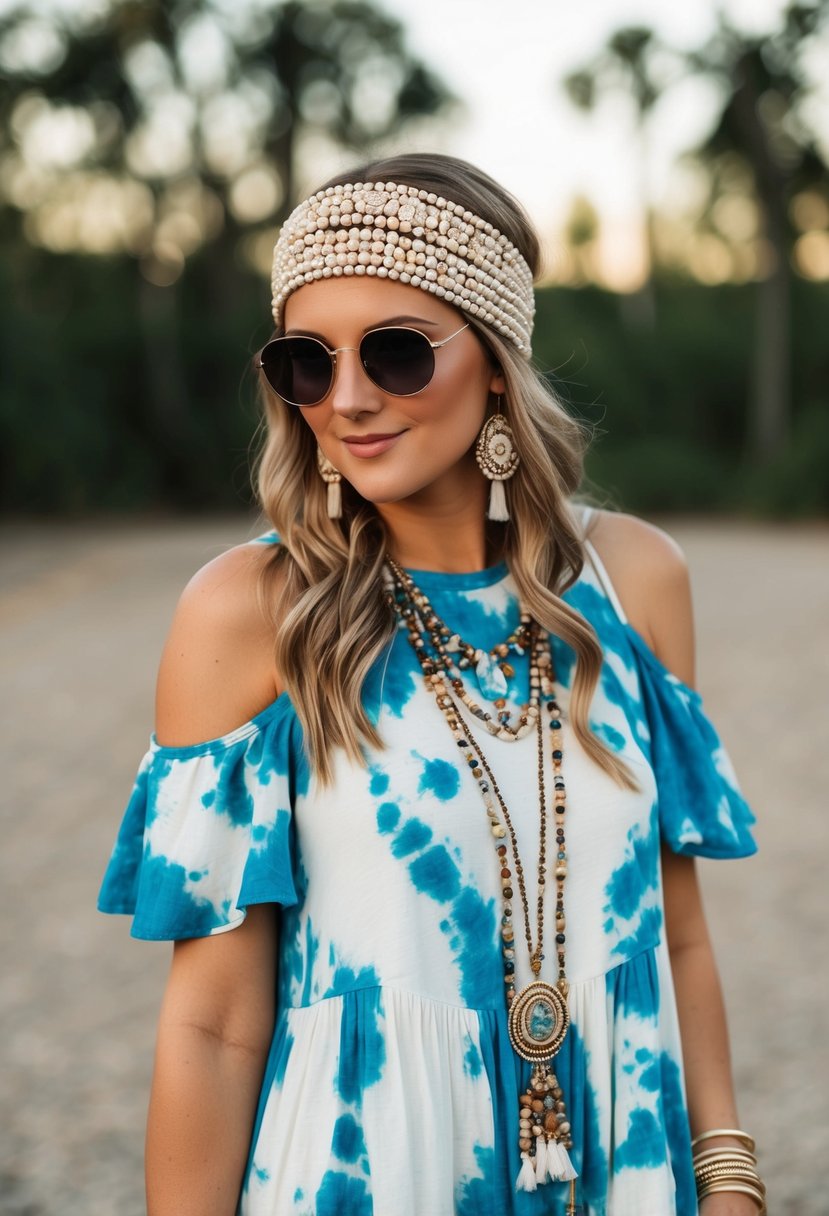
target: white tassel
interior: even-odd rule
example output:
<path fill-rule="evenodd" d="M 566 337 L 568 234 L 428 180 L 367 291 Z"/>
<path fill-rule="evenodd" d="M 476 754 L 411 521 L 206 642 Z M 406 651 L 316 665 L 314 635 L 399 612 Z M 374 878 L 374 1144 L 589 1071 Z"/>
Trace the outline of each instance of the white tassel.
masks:
<path fill-rule="evenodd" d="M 572 1164 L 567 1149 L 560 1141 L 551 1140 L 547 1146 L 547 1164 L 549 1176 L 553 1181 L 572 1181 L 578 1176 Z"/>
<path fill-rule="evenodd" d="M 340 518 L 342 514 L 341 507 L 341 484 L 339 480 L 328 482 L 327 491 L 327 513 L 330 518 Z"/>
<path fill-rule="evenodd" d="M 522 1153 L 523 1163 L 516 1182 L 515 1190 L 535 1191 L 537 1188 L 537 1182 L 534 1164 L 528 1153 Z"/>
<path fill-rule="evenodd" d="M 547 1173 L 548 1161 L 545 1137 L 542 1135 L 537 1137 L 535 1142 L 536 1152 L 536 1179 L 539 1184 L 547 1182 Z"/>
<path fill-rule="evenodd" d="M 508 512 L 504 487 L 504 483 L 502 480 L 492 479 L 487 516 L 490 520 L 503 521 L 508 521 L 510 517 Z"/>
<path fill-rule="evenodd" d="M 560 1153 L 559 1146 L 555 1139 L 551 1139 L 547 1145 L 547 1165 L 548 1175 L 551 1180 L 556 1181 L 561 1179 L 564 1166 Z"/>

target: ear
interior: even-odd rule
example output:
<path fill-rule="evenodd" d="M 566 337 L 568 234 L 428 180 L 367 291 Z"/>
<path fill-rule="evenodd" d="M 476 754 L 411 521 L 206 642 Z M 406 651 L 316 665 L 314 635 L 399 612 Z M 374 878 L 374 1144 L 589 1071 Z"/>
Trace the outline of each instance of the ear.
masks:
<path fill-rule="evenodd" d="M 505 393 L 505 378 L 500 368 L 496 368 L 490 380 L 489 387 L 491 393 L 502 395 Z"/>

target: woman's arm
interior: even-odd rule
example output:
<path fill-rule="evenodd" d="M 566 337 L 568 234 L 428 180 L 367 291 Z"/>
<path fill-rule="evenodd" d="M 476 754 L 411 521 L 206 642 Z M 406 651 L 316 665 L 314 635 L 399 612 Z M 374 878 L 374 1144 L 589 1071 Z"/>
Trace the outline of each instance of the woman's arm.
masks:
<path fill-rule="evenodd" d="M 662 848 L 666 932 L 678 1010 L 688 1106 L 692 1137 L 715 1128 L 739 1128 L 732 1078 L 726 1018 L 719 978 L 706 923 L 694 860 Z M 593 539 L 632 625 L 645 639 L 666 667 L 690 687 L 695 687 L 695 641 L 691 589 L 687 563 L 677 543 L 663 531 L 631 516 L 601 512 Z M 708 1196 L 701 1205 L 702 1216 L 756 1216 L 757 1206 L 749 1196 L 726 1192 Z M 740 1146 L 733 1138 L 711 1138 L 703 1147 Z"/>
<path fill-rule="evenodd" d="M 214 936 L 177 942 L 159 1019 L 153 1080 L 148 1116 L 145 1165 L 148 1216 L 234 1216 L 248 1152 L 255 1111 L 273 1025 L 276 933 L 276 911 L 273 905 L 251 907 L 239 928 Z"/>
<path fill-rule="evenodd" d="M 216 936 L 177 941 L 160 1014 L 146 1140 L 146 1184 L 148 1216 L 232 1216 L 236 1212 L 263 1072 L 273 1028 L 277 933 L 277 909 L 272 905 L 251 906 L 242 925 Z M 254 587 L 263 549 L 240 546 L 216 558 L 195 575 L 180 598 L 161 660 L 156 693 L 156 734 L 161 745 L 186 746 L 225 734 L 260 712 L 277 694 L 272 652 L 272 630 L 258 610 Z"/>

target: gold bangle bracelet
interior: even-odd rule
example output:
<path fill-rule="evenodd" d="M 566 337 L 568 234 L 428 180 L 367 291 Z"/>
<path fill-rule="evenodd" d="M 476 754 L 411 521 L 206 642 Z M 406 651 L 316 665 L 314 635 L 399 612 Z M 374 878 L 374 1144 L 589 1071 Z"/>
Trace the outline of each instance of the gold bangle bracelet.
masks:
<path fill-rule="evenodd" d="M 705 1178 L 697 1178 L 697 1188 L 700 1192 L 715 1183 L 719 1184 L 723 1182 L 739 1182 L 751 1187 L 755 1187 L 763 1194 L 765 1189 L 756 1173 L 734 1173 L 719 1172 L 715 1173 L 706 1173 Z"/>
<path fill-rule="evenodd" d="M 694 1171 L 694 1175 L 698 1182 L 714 1174 L 721 1175 L 731 1174 L 759 1178 L 756 1166 L 748 1162 L 732 1162 L 725 1161 L 710 1163 L 704 1167 Z"/>
<path fill-rule="evenodd" d="M 712 1162 L 694 1171 L 696 1177 L 700 1179 L 711 1174 L 736 1173 L 743 1175 L 755 1176 L 759 1177 L 757 1169 L 752 1163 L 746 1162 L 723 1161 L 721 1162 Z"/>
<path fill-rule="evenodd" d="M 707 1169 L 713 1166 L 721 1167 L 724 1166 L 731 1166 L 756 1170 L 757 1165 L 756 1160 L 752 1157 L 723 1156 L 708 1157 L 703 1161 L 695 1161 L 693 1167 L 695 1172 Z"/>
<path fill-rule="evenodd" d="M 706 1173 L 705 1177 L 697 1177 L 697 1190 L 704 1190 L 713 1182 L 744 1182 L 749 1183 L 758 1190 L 763 1190 L 761 1180 L 756 1173 L 736 1173 L 724 1170 L 718 1170 L 714 1173 Z"/>
<path fill-rule="evenodd" d="M 695 1166 L 709 1160 L 727 1157 L 735 1159 L 757 1162 L 755 1154 L 747 1149 L 729 1146 L 727 1147 L 718 1147 L 705 1149 L 694 1155 L 693 1160 Z"/>
<path fill-rule="evenodd" d="M 720 1128 L 709 1130 L 698 1135 L 692 1139 L 691 1143 L 692 1151 L 699 1144 L 709 1139 L 720 1136 L 732 1137 L 741 1141 L 749 1151 L 754 1152 L 756 1147 L 755 1140 L 748 1134 L 739 1129 Z"/>
<path fill-rule="evenodd" d="M 760 1216 L 765 1216 L 766 1212 L 765 1200 L 762 1194 L 753 1187 L 736 1184 L 732 1185 L 716 1185 L 708 1188 L 697 1196 L 700 1202 L 710 1194 L 725 1192 L 732 1192 L 748 1194 L 757 1204 Z"/>

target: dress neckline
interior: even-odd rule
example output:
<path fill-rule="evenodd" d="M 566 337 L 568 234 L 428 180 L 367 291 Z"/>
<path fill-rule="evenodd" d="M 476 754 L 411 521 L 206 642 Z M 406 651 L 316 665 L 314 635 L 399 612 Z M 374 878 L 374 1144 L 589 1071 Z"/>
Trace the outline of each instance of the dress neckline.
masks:
<path fill-rule="evenodd" d="M 497 584 L 508 576 L 509 570 L 506 560 L 504 559 L 479 571 L 462 572 L 442 572 L 402 567 L 422 589 L 445 590 L 472 590 Z"/>

